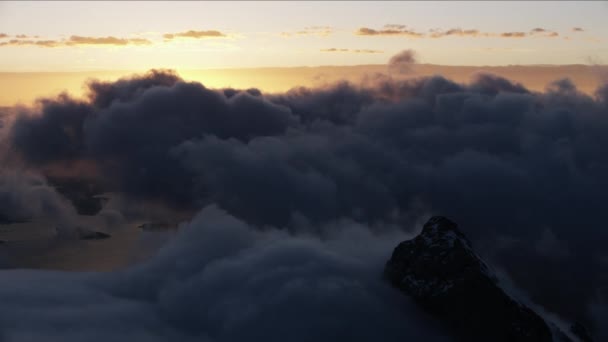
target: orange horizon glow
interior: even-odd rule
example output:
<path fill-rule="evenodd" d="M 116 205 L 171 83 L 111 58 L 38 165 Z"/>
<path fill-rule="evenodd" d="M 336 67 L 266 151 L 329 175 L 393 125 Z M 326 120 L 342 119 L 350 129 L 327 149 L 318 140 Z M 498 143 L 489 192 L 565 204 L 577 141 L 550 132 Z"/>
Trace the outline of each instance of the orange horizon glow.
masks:
<path fill-rule="evenodd" d="M 387 65 L 360 65 L 358 66 L 335 66 L 276 68 L 246 68 L 197 70 L 181 69 L 175 70 L 178 75 L 186 81 L 197 81 L 210 88 L 234 88 L 238 89 L 257 88 L 266 93 L 281 93 L 295 87 L 318 87 L 344 80 L 359 85 L 367 76 L 387 72 Z M 508 66 L 504 67 L 486 66 L 482 67 L 460 66 L 448 66 L 420 64 L 413 66 L 411 74 L 399 77 L 409 78 L 427 76 L 438 74 L 460 83 L 468 83 L 476 72 L 487 72 L 501 76 L 522 84 L 533 91 L 543 91 L 548 84 L 558 79 L 569 78 L 574 82 L 580 91 L 592 95 L 598 86 L 606 80 L 601 77 L 608 75 L 608 66 L 567 65 L 563 66 Z M 0 72 L 0 87 L 5 90 L 0 93 L 0 106 L 30 105 L 39 97 L 53 97 L 65 92 L 77 98 L 83 97 L 87 92 L 86 83 L 93 78 L 104 81 L 112 81 L 135 74 L 143 74 L 148 70 L 117 71 L 55 72 L 38 72 L 12 73 Z"/>

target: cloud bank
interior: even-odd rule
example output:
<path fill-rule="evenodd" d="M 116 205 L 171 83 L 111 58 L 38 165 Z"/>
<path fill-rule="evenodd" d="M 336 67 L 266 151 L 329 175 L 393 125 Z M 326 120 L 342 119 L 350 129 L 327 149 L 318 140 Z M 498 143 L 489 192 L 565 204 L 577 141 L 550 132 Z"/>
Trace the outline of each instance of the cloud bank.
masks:
<path fill-rule="evenodd" d="M 0 331 L 5 341 L 43 340 L 48 341 L 236 341 L 250 340 L 279 341 L 333 341 L 337 340 L 370 341 L 380 336 L 387 341 L 419 340 L 444 341 L 450 340 L 406 298 L 383 282 L 377 271 L 389 255 L 393 240 L 404 237 L 398 231 L 378 239 L 367 229 L 348 222 L 330 228 L 332 235 L 322 240 L 307 235 L 291 235 L 279 230 L 262 232 L 211 205 L 201 211 L 191 222 L 183 226 L 177 239 L 160 251 L 159 255 L 142 265 L 122 272 L 102 274 L 73 274 L 26 271 L 2 271 L 4 285 L 0 292 L 3 305 L 0 309 Z M 355 247 L 361 244 L 367 245 L 364 252 Z"/>
<path fill-rule="evenodd" d="M 381 29 L 374 29 L 366 27 L 362 27 L 355 31 L 355 35 L 362 36 L 402 36 L 412 38 L 434 38 L 457 37 L 466 37 L 477 38 L 484 37 L 513 38 L 538 37 L 554 38 L 559 36 L 559 33 L 542 28 L 535 28 L 528 32 L 517 31 L 496 33 L 497 32 L 483 32 L 477 29 L 468 29 L 454 28 L 445 30 L 437 29 L 431 29 L 426 33 L 410 28 L 405 25 L 387 24 Z M 583 31 L 579 28 L 574 28 L 573 31 Z"/>
<path fill-rule="evenodd" d="M 97 165 L 99 181 L 110 191 L 120 192 L 134 201 L 154 201 L 193 213 L 207 207 L 172 251 L 163 251 L 156 261 L 110 283 L 105 289 L 119 298 L 125 313 L 163 303 L 162 318 L 170 322 L 167 332 L 221 340 L 238 340 L 243 332 L 255 337 L 276 318 L 290 321 L 276 330 L 266 329 L 271 339 L 284 337 L 284 327 L 305 331 L 297 320 L 298 312 L 322 312 L 314 305 L 335 295 L 336 305 L 325 306 L 339 311 L 326 316 L 359 314 L 346 325 L 354 327 L 353 336 L 370 336 L 356 329 L 369 323 L 392 337 L 391 315 L 383 316 L 392 306 L 375 299 L 379 292 L 368 292 L 370 278 L 350 277 L 359 270 L 337 249 L 314 246 L 289 236 L 303 231 L 322 240 L 345 220 L 364 231 L 370 244 L 390 239 L 381 249 L 387 254 L 403 235 L 415 231 L 415 223 L 434 214 L 446 215 L 458 223 L 488 261 L 506 271 L 513 280 L 536 303 L 569 320 L 582 320 L 599 339 L 608 335 L 600 320 L 605 317 L 608 265 L 606 251 L 608 213 L 604 209 L 608 196 L 608 152 L 608 85 L 600 86 L 593 97 L 583 94 L 568 80 L 556 80 L 543 92 L 531 92 L 522 85 L 482 72 L 466 85 L 438 76 L 403 80 L 384 75 L 359 86 L 344 82 L 321 88 L 296 88 L 282 94 L 263 94 L 259 90 L 209 89 L 197 82 L 185 82 L 171 72 L 157 71 L 112 82 L 91 81 L 88 100 L 78 100 L 66 95 L 42 100 L 33 108 L 21 108 L 14 122 L 4 128 L 13 158 L 38 171 L 53 163 L 86 161 Z M 335 336 L 334 325 L 323 326 L 323 320 L 312 324 L 311 337 Z M 347 245 L 365 255 L 376 253 L 365 243 Z M 413 63 L 410 52 L 394 57 L 397 62 Z M 159 317 L 145 315 L 148 325 L 155 326 Z M 379 322 L 369 312 L 376 312 L 389 321 Z M 402 338 L 416 329 L 394 332 Z M 246 304 L 235 310 L 233 297 Z M 202 275 L 192 271 L 209 263 Z M 261 294 L 266 300 L 260 304 L 252 298 Z M 307 291 L 320 288 L 327 292 L 311 294 Z M 102 316 L 101 322 L 117 323 Z M 232 236 L 231 224 L 239 232 Z M 290 300 L 283 303 L 283 292 Z"/>

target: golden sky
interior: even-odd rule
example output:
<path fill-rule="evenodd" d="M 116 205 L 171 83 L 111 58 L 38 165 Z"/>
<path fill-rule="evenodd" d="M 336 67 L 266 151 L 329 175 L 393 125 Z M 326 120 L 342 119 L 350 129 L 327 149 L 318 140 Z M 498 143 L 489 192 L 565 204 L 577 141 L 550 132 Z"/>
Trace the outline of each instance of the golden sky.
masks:
<path fill-rule="evenodd" d="M 0 6 L 0 71 L 56 71 L 127 70 L 155 68 L 192 69 L 381 64 L 390 56 L 403 49 L 415 49 L 422 63 L 449 65 L 570 64 L 584 64 L 592 60 L 605 63 L 608 51 L 605 38 L 608 33 L 608 5 L 604 2 L 494 2 L 373 2 L 357 1 L 319 2 L 307 1 L 233 2 L 93 1 L 50 1 L 1 1 Z"/>
<path fill-rule="evenodd" d="M 586 65 L 605 64 L 608 59 L 608 20 L 608 2 L 495 2 L 397 2 L 338 1 L 334 2 L 293 1 L 245 2 L 85 1 L 0 1 L 0 84 L 4 90 L 0 95 L 0 106 L 30 101 L 37 96 L 53 94 L 65 90 L 78 95 L 82 92 L 83 81 L 90 77 L 113 79 L 130 72 L 158 68 L 174 69 L 187 79 L 198 80 L 209 86 L 255 86 L 267 91 L 281 91 L 296 85 L 314 85 L 341 77 L 357 79 L 370 70 L 383 67 L 392 55 L 405 49 L 414 49 L 419 63 L 446 66 L 465 66 L 452 74 L 457 80 L 466 81 L 475 70 L 499 66 L 520 65 Z M 570 70 L 541 68 L 515 76 L 539 89 L 551 80 L 567 74 L 580 79 L 584 88 L 592 88 L 594 83 L 587 76 Z M 418 74 L 450 71 L 422 67 Z M 511 69 L 496 70 L 509 78 Z"/>

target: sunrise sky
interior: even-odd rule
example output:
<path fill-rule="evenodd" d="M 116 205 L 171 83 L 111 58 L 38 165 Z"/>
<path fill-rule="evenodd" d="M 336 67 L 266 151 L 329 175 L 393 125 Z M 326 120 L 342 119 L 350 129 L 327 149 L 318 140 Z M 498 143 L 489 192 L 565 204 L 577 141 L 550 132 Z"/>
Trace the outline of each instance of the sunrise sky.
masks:
<path fill-rule="evenodd" d="M 347 65 L 384 63 L 387 57 L 407 47 L 420 52 L 420 62 L 450 65 L 562 64 L 584 64 L 590 61 L 606 61 L 608 50 L 605 39 L 608 33 L 608 2 L 423 2 L 253 2 L 140 2 L 62 2 L 0 2 L 0 71 L 53 71 L 137 69 L 160 67 L 183 69 L 282 66 Z"/>
<path fill-rule="evenodd" d="M 87 78 L 115 79 L 124 74 L 156 68 L 166 68 L 178 71 L 182 77 L 199 81 L 211 86 L 256 87 L 272 91 L 283 91 L 293 86 L 317 84 L 321 73 L 327 80 L 365 74 L 371 69 L 350 70 L 264 69 L 258 68 L 383 65 L 397 52 L 407 49 L 416 51 L 417 63 L 450 66 L 477 66 L 605 64 L 608 59 L 608 20 L 608 2 L 497 2 L 363 2 L 312 2 L 249 1 L 239 2 L 87 1 L 83 2 L 71 1 L 1 1 L 0 6 L 0 86 L 6 90 L 0 96 L 0 106 L 30 101 L 39 96 L 52 94 L 65 90 L 78 94 Z M 574 70 L 554 73 L 541 70 L 537 73 L 519 72 L 522 76 L 530 75 L 540 87 L 557 77 L 592 77 Z M 489 71 L 526 82 L 507 69 Z M 455 80 L 467 80 L 471 69 L 452 75 Z M 585 79 L 577 82 L 582 88 L 595 89 L 596 84 Z M 427 73 L 445 73 L 447 70 L 431 70 Z"/>

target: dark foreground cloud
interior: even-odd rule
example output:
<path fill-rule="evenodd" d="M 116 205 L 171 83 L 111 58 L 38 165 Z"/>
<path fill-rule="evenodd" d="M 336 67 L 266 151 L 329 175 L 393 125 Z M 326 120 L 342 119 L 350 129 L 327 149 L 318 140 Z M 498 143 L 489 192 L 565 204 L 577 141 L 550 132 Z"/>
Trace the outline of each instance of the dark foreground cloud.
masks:
<path fill-rule="evenodd" d="M 76 213 L 72 205 L 49 185 L 42 176 L 23 170 L 12 170 L 4 168 L 0 170 L 0 224 L 8 224 L 21 222 L 25 222 L 36 219 L 51 219 L 56 225 L 57 233 L 67 235 L 73 232 L 76 227 Z"/>
<path fill-rule="evenodd" d="M 150 261 L 129 270 L 105 274 L 76 274 L 24 271 L 2 271 L 3 286 L 0 290 L 0 334 L 7 341 L 199 341 L 372 341 L 380 337 L 386 341 L 448 341 L 437 328 L 406 298 L 383 282 L 378 272 L 389 255 L 392 242 L 405 236 L 397 231 L 382 237 L 375 236 L 367 229 L 351 222 L 345 222 L 330 229 L 331 235 L 322 240 L 305 234 L 295 235 L 277 230 L 260 232 L 211 205 L 182 227 L 181 235 Z M 365 252 L 357 247 L 365 243 Z"/>
<path fill-rule="evenodd" d="M 560 80 L 537 93 L 501 77 L 480 73 L 468 84 L 458 84 L 440 76 L 397 80 L 383 74 L 363 85 L 343 83 L 317 89 L 297 88 L 282 94 L 266 95 L 255 89 L 245 91 L 209 89 L 200 84 L 184 82 L 171 73 L 155 72 L 110 83 L 91 82 L 89 99 L 80 101 L 66 96 L 43 100 L 34 108 L 23 108 L 8 129 L 10 150 L 30 167 L 43 170 L 48 163 L 82 160 L 97 164 L 100 179 L 109 189 L 139 201 L 155 200 L 179 209 L 195 211 L 207 205 L 215 205 L 255 228 L 270 226 L 290 231 L 303 227 L 323 227 L 344 217 L 381 236 L 386 225 L 411 231 L 416 218 L 442 213 L 457 221 L 489 262 L 503 269 L 537 303 L 567 319 L 584 321 L 599 338 L 608 335 L 600 320 L 605 316 L 608 266 L 606 250 L 608 213 L 604 208 L 608 200 L 608 86 L 599 87 L 594 97 L 579 92 L 571 81 Z M 201 315 L 195 308 L 184 312 L 176 307 L 175 326 Z M 254 304 L 243 316 L 258 314 Z M 216 312 L 231 308 L 229 299 Z M 197 334 L 208 333 L 185 324 Z M 197 291 L 201 298 L 213 292 Z M 149 284 L 164 281 L 153 277 Z"/>

